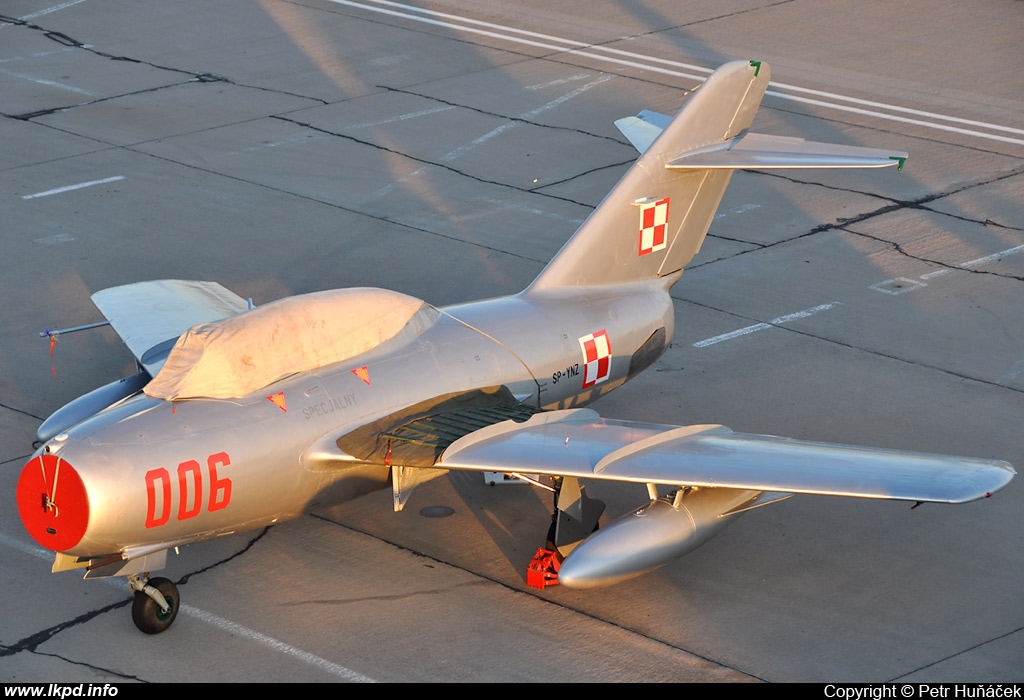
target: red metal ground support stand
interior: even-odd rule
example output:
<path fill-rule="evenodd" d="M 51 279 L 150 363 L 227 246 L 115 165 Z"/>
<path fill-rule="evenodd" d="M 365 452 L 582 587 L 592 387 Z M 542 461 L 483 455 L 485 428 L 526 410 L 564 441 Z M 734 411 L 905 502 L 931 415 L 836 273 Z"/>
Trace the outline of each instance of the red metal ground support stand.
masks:
<path fill-rule="evenodd" d="M 527 570 L 527 582 L 529 586 L 541 589 L 558 584 L 558 572 L 560 564 L 555 551 L 539 548 L 530 563 Z"/>

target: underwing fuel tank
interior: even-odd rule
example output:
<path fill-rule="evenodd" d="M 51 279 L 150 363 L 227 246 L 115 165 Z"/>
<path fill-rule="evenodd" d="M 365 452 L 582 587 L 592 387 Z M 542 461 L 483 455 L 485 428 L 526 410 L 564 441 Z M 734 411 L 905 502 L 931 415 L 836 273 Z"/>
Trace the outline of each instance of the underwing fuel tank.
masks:
<path fill-rule="evenodd" d="M 570 588 L 582 589 L 604 587 L 630 579 L 655 569 L 693 550 L 710 539 L 735 519 L 744 506 L 757 500 L 758 492 L 727 489 L 705 489 L 685 493 L 677 504 L 673 496 L 659 498 L 614 521 L 588 537 L 570 553 L 562 563 L 558 575 L 559 583 Z"/>

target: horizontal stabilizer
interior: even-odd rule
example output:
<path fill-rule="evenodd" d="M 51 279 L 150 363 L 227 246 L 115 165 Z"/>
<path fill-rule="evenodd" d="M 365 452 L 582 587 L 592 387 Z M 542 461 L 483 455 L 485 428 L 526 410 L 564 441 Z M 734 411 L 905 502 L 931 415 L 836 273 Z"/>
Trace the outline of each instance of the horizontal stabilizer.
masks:
<path fill-rule="evenodd" d="M 798 138 L 749 133 L 741 137 L 685 152 L 671 159 L 666 167 L 673 169 L 784 169 L 807 168 L 872 168 L 897 166 L 901 168 L 907 157 L 907 153 L 808 141 Z"/>
<path fill-rule="evenodd" d="M 1016 473 L 1007 462 L 801 441 L 762 435 L 738 434 L 719 424 L 682 427 L 603 419 L 589 408 L 541 413 L 523 423 L 505 422 L 484 428 L 456 441 L 445 451 L 438 465 L 450 469 L 530 473 L 643 483 L 934 502 L 961 503 L 985 497 L 1006 485 Z"/>
<path fill-rule="evenodd" d="M 635 117 L 627 117 L 613 122 L 619 130 L 631 143 L 639 153 L 643 154 L 671 121 L 671 116 L 647 110 L 643 110 Z"/>

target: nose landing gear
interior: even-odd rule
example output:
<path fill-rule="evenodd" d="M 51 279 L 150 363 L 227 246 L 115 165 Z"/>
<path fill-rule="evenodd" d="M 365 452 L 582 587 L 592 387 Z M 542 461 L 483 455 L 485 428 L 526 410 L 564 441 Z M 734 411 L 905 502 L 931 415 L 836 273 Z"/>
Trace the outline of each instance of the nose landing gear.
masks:
<path fill-rule="evenodd" d="M 132 619 L 138 630 L 148 634 L 155 634 L 165 631 L 173 622 L 177 614 L 180 600 L 178 591 L 174 583 L 168 579 L 160 577 L 149 579 L 147 574 L 133 574 L 128 577 L 129 586 L 134 592 L 134 600 L 132 608 Z"/>

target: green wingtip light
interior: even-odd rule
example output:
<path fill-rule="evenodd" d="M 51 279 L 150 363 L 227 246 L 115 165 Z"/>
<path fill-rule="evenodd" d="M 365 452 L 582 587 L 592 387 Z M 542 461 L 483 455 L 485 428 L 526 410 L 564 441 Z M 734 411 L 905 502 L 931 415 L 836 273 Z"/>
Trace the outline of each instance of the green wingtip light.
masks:
<path fill-rule="evenodd" d="M 898 161 L 897 171 L 902 171 L 903 168 L 907 159 L 906 157 L 890 156 L 890 159 Z"/>
<path fill-rule="evenodd" d="M 755 77 L 758 76 L 761 65 L 761 61 L 750 60 L 749 65 L 755 68 Z"/>

